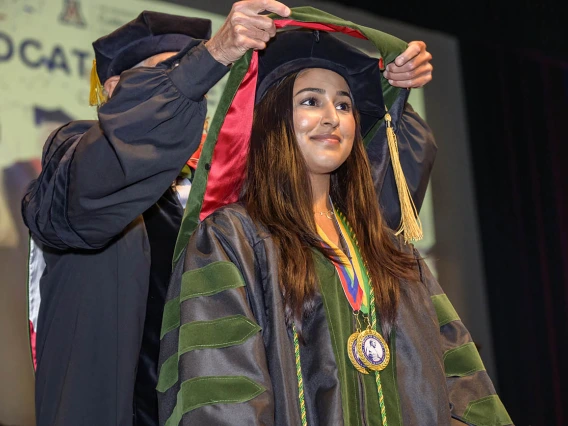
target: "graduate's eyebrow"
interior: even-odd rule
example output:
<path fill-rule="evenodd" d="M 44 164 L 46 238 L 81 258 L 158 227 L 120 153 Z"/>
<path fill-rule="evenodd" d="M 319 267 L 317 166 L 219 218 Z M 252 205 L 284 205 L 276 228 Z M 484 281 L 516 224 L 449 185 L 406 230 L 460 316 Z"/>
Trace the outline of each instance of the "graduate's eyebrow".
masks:
<path fill-rule="evenodd" d="M 312 88 L 309 87 L 301 89 L 293 96 L 296 96 L 301 93 L 304 92 L 308 91 L 317 93 L 321 94 L 325 94 L 327 92 L 323 89 L 319 88 Z M 339 90 L 341 91 L 337 91 L 337 95 L 342 96 L 351 97 L 350 93 L 345 91 Z"/>

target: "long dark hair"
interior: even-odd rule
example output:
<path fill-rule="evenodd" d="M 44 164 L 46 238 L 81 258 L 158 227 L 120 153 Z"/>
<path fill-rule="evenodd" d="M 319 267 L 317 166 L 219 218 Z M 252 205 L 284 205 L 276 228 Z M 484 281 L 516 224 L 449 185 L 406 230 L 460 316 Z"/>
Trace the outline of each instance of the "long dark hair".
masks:
<path fill-rule="evenodd" d="M 309 184 L 308 169 L 297 143 L 294 132 L 292 102 L 296 73 L 288 76 L 268 90 L 263 98 L 255 108 L 246 178 L 243 188 L 242 200 L 252 218 L 268 228 L 280 252 L 279 277 L 284 297 L 286 318 L 289 325 L 293 322 L 301 333 L 302 318 L 313 309 L 317 283 L 313 258 L 313 249 L 317 250 L 331 260 L 333 252 L 322 247 L 320 238 L 317 233 L 313 210 L 312 192 Z M 369 163 L 360 132 L 356 132 L 351 154 L 345 162 L 331 174 L 330 194 L 334 203 L 346 216 L 358 240 L 362 255 L 366 262 L 375 295 L 375 303 L 385 338 L 389 335 L 395 321 L 399 294 L 399 279 L 418 280 L 415 257 L 401 252 L 393 242 L 392 231 L 388 229 L 381 215 L 371 175 Z M 359 115 L 355 110 L 356 129 L 359 129 Z"/>

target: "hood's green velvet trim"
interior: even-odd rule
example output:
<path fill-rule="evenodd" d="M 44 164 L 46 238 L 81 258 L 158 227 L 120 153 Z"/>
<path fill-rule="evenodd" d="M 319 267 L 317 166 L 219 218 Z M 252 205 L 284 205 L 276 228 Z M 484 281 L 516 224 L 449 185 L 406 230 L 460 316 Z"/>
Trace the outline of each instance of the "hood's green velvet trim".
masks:
<path fill-rule="evenodd" d="M 498 395 L 491 395 L 469 403 L 464 414 L 463 419 L 469 424 L 480 426 L 503 426 L 512 425 L 513 423 Z"/>
<path fill-rule="evenodd" d="M 239 403 L 248 401 L 263 393 L 266 389 L 261 385 L 244 376 L 210 376 L 194 378 L 183 382 L 177 396 L 177 402 L 173 412 L 169 419 L 166 421 L 165 426 L 177 426 L 181 420 L 182 416 L 186 413 L 202 406 L 220 403 L 224 404 L 231 403 Z"/>
<path fill-rule="evenodd" d="M 319 281 L 321 294 L 326 312 L 331 340 L 338 371 L 338 377 L 340 385 L 343 419 L 344 426 L 359 426 L 361 409 L 358 396 L 359 388 L 356 369 L 350 367 L 350 361 L 345 353 L 346 342 L 352 331 L 341 325 L 340 318 L 349 318 L 353 317 L 347 302 L 345 304 L 339 303 L 340 298 L 346 298 L 341 292 L 341 284 L 335 281 L 336 271 L 332 264 L 326 261 L 320 253 L 314 252 L 314 264 Z"/>
<path fill-rule="evenodd" d="M 453 306 L 449 300 L 446 294 L 440 294 L 438 295 L 431 296 L 431 299 L 434 305 L 438 319 L 439 325 L 441 327 L 453 321 L 460 320 L 460 318 Z"/>
<path fill-rule="evenodd" d="M 219 133 L 226 116 L 227 112 L 230 107 L 240 85 L 248 70 L 253 51 L 248 51 L 243 57 L 232 65 L 226 85 L 218 105 L 206 137 L 192 184 L 192 186 L 184 213 L 173 256 L 173 267 L 178 262 L 190 236 L 198 225 L 201 209 L 203 202 L 210 166 L 213 153 Z"/>
<path fill-rule="evenodd" d="M 455 348 L 453 348 L 445 352 L 443 358 L 446 377 L 462 377 L 470 375 L 478 371 L 485 371 L 485 367 L 473 342 L 470 342 Z"/>
<path fill-rule="evenodd" d="M 350 335 L 355 331 L 350 319 L 354 317 L 350 306 L 346 299 L 334 266 L 318 252 L 314 252 L 314 263 L 320 286 L 320 290 L 324 305 L 337 367 L 341 393 L 344 426 L 361 426 L 363 414 L 369 425 L 379 425 L 381 420 L 377 386 L 374 373 L 363 375 L 357 372 L 351 364 L 347 354 L 347 342 Z M 396 351 L 394 339 L 392 336 L 389 345 L 391 355 L 391 362 L 381 373 L 381 380 L 389 426 L 402 426 L 402 419 L 396 377 Z M 360 382 L 361 379 L 364 395 L 361 399 Z M 363 399 L 366 406 L 361 406 Z"/>

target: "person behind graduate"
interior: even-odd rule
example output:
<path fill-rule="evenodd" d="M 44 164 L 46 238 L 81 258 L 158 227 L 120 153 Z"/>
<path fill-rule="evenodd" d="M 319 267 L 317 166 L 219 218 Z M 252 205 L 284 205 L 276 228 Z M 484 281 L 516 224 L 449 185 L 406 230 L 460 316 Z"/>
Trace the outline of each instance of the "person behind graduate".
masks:
<path fill-rule="evenodd" d="M 31 185 L 22 203 L 23 218 L 32 235 L 30 265 L 30 315 L 37 335 L 36 414 L 38 426 L 57 425 L 154 425 L 157 421 L 157 400 L 156 391 L 160 325 L 171 267 L 171 259 L 189 186 L 187 169 L 195 167 L 194 153 L 201 141 L 206 113 L 205 94 L 249 48 L 262 49 L 275 30 L 272 21 L 260 13 L 265 10 L 285 16 L 290 12 L 283 4 L 270 0 L 252 0 L 235 3 L 224 25 L 210 41 L 211 25 L 209 20 L 145 11 L 129 23 L 94 42 L 96 65 L 92 74 L 92 103 L 99 105 L 98 120 L 74 121 L 58 128 L 45 142 L 40 175 Z M 422 42 L 414 42 L 399 59 L 400 63 L 389 72 L 394 85 L 419 87 L 431 80 L 430 56 Z M 435 150 L 435 146 L 425 144 L 423 158 L 409 157 L 408 165 L 420 176 L 415 185 L 428 177 Z"/>
<path fill-rule="evenodd" d="M 377 60 L 325 32 L 302 29 L 280 31 L 258 55 L 258 80 L 250 143 L 243 167 L 244 179 L 238 203 L 228 204 L 205 191 L 202 204 L 221 202 L 220 207 L 197 224 L 175 268 L 163 320 L 158 389 L 161 425 L 372 425 L 443 426 L 452 424 L 507 425 L 512 423 L 496 392 L 469 334 L 442 289 L 409 239 L 419 238 L 420 230 L 401 173 L 395 140 L 431 137 L 428 126 L 406 105 L 407 91 L 401 90 L 386 112 Z M 372 179 L 391 163 L 402 192 L 401 200 L 410 210 L 410 217 L 403 215 L 403 228 L 396 232 L 389 228 L 382 214 Z M 337 27 L 353 28 L 353 24 L 320 12 L 301 10 L 306 22 L 317 22 L 323 16 Z M 376 41 L 386 50 L 403 42 L 384 34 Z M 216 166 L 217 145 L 208 175 L 211 181 Z M 220 194 L 220 184 L 208 182 Z M 383 118 L 385 122 L 375 131 L 375 124 Z M 230 136 L 218 143 L 232 144 Z"/>

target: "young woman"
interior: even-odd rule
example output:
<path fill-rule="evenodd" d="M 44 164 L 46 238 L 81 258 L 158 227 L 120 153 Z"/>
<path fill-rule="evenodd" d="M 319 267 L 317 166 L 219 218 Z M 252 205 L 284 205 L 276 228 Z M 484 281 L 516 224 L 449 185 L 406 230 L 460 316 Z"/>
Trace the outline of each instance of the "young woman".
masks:
<path fill-rule="evenodd" d="M 481 425 L 512 424 L 494 389 L 468 332 L 417 252 L 387 227 L 380 211 L 372 173 L 362 136 L 385 114 L 376 60 L 323 32 L 289 31 L 278 34 L 259 59 L 259 82 L 245 179 L 240 202 L 220 208 L 200 224 L 187 245 L 180 285 L 171 288 L 164 318 L 160 379 L 161 421 L 166 424 L 263 425 L 449 425 L 453 422 Z"/>

